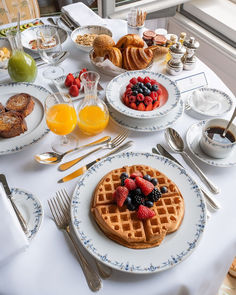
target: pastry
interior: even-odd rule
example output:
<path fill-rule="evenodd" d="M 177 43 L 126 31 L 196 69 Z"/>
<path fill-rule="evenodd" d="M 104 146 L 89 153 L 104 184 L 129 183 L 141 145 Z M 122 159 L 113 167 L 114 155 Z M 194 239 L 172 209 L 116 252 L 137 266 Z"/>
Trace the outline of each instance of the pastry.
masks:
<path fill-rule="evenodd" d="M 107 49 L 112 47 L 115 46 L 115 42 L 114 41 L 110 36 L 103 34 L 101 34 L 96 37 L 93 42 L 93 48 L 95 56 L 96 57 L 104 57 L 105 52 Z"/>
<path fill-rule="evenodd" d="M 146 68 L 150 63 L 152 60 L 153 56 L 153 52 L 151 49 L 147 48 L 139 48 L 131 46 L 128 46 L 123 52 L 123 68 L 129 70 L 138 70 Z"/>
<path fill-rule="evenodd" d="M 4 106 L 0 103 L 0 113 L 6 112 L 5 111 L 5 110 Z"/>
<path fill-rule="evenodd" d="M 121 68 L 122 66 L 122 55 L 120 49 L 119 49 L 115 47 L 111 47 L 113 48 L 108 48 L 105 52 L 104 58 L 106 59 L 106 58 L 110 60 L 114 65 Z"/>
<path fill-rule="evenodd" d="M 107 237 L 124 246 L 136 249 L 149 248 L 160 245 L 166 235 L 178 230 L 184 215 L 184 201 L 180 191 L 173 181 L 161 172 L 148 166 L 142 165 L 134 165 L 132 166 L 127 166 L 113 170 L 103 177 L 96 187 L 91 204 L 91 212 L 96 222 L 100 228 Z M 148 176 L 151 180 L 156 179 L 155 186 L 163 192 L 150 209 L 154 216 L 147 219 L 141 219 L 137 212 L 124 203 L 120 208 L 114 201 L 114 192 L 120 188 L 122 179 L 120 174 L 126 173 L 130 176 L 137 172 L 143 175 Z M 127 187 L 121 186 L 125 189 Z"/>
<path fill-rule="evenodd" d="M 236 257 L 235 257 L 229 270 L 229 274 L 233 277 L 236 278 Z"/>
<path fill-rule="evenodd" d="M 119 40 L 116 45 L 116 47 L 122 50 L 128 47 L 129 46 L 137 47 L 139 48 L 143 48 L 144 46 L 144 42 L 141 37 L 140 37 L 136 34 L 128 34 L 119 39 Z"/>
<path fill-rule="evenodd" d="M 32 96 L 26 93 L 19 93 L 21 94 L 17 94 L 9 98 L 6 104 L 6 107 L 7 111 L 11 111 L 9 110 L 15 111 L 21 113 L 23 117 L 25 117 L 27 116 L 33 111 L 34 107 L 34 102 Z"/>
<path fill-rule="evenodd" d="M 0 137 L 8 138 L 17 136 L 23 133 L 27 130 L 27 126 L 25 121 L 24 118 L 21 113 L 14 111 L 10 111 L 6 112 L 0 113 Z"/>
<path fill-rule="evenodd" d="M 167 47 L 155 45 L 148 47 L 149 49 L 153 51 L 154 55 L 154 57 L 159 58 L 164 57 L 168 52 L 169 51 Z"/>

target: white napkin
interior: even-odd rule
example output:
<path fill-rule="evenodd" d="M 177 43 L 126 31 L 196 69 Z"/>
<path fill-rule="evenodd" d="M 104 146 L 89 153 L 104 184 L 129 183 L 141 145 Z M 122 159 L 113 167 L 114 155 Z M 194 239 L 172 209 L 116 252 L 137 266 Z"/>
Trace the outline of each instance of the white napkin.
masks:
<path fill-rule="evenodd" d="M 27 239 L 20 225 L 16 215 L 9 200 L 1 183 L 0 184 L 0 214 L 1 218 L 0 227 L 0 264 L 5 263 L 16 254 L 20 252 L 25 249 L 29 244 Z"/>
<path fill-rule="evenodd" d="M 127 34 L 127 22 L 123 20 L 117 19 L 104 19 L 102 18 L 94 12 L 87 6 L 81 2 L 77 2 L 79 3 L 76 3 L 64 6 L 61 10 L 62 12 L 67 14 L 76 24 L 80 26 L 93 25 L 98 25 L 105 26 L 111 30 L 113 34 L 113 38 L 116 42 L 122 36 L 126 34 Z"/>
<path fill-rule="evenodd" d="M 215 93 L 212 93 L 208 91 L 205 92 L 196 90 L 196 91 L 193 92 L 190 99 L 190 104 L 195 108 L 202 112 L 207 114 L 210 115 L 218 114 L 221 109 L 222 105 L 222 98 L 219 94 Z"/>

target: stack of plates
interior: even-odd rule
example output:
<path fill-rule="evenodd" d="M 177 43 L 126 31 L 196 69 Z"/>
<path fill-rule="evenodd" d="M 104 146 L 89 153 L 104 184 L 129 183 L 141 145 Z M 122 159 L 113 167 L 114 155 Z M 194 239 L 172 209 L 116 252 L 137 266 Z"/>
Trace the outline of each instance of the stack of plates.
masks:
<path fill-rule="evenodd" d="M 174 81 L 170 80 L 167 76 L 159 73 L 155 73 L 147 70 L 142 70 L 140 71 L 132 71 L 126 72 L 112 79 L 108 85 L 106 91 L 106 100 L 110 113 L 110 117 L 114 122 L 123 127 L 130 130 L 144 132 L 153 132 L 163 130 L 176 122 L 181 116 L 183 112 L 183 103 L 180 98 L 180 93 Z M 139 77 L 139 76 L 143 78 L 147 76 L 155 80 L 160 84 L 162 91 L 160 106 L 152 111 L 140 111 L 129 108 L 122 101 L 122 96 L 125 91 L 126 87 L 129 83 L 130 79 Z"/>

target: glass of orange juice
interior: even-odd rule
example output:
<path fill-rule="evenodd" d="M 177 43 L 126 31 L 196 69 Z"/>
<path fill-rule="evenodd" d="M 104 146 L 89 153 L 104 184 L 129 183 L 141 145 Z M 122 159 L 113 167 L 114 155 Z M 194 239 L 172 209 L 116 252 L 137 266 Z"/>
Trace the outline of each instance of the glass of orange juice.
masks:
<path fill-rule="evenodd" d="M 71 134 L 75 127 L 77 123 L 77 117 L 76 112 L 72 103 L 71 97 L 67 94 L 59 93 L 55 93 L 48 96 L 45 101 L 45 108 L 46 122 L 49 129 L 54 133 L 59 136 L 55 139 L 52 145 L 53 150 L 60 152 L 64 152 L 77 146 L 77 141 L 76 137 Z"/>

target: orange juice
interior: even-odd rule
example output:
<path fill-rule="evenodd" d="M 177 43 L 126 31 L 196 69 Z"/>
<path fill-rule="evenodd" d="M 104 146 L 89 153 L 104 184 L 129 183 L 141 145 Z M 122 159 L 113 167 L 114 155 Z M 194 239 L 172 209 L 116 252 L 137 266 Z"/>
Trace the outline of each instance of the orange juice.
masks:
<path fill-rule="evenodd" d="M 79 111 L 78 118 L 78 123 L 80 130 L 89 135 L 94 135 L 98 133 L 103 131 L 107 125 L 109 120 L 109 115 L 97 105 L 88 105 Z"/>
<path fill-rule="evenodd" d="M 76 111 L 75 111 L 74 107 L 68 104 L 56 104 L 49 108 L 49 109 L 46 113 L 46 122 L 48 126 L 51 131 L 58 135 L 66 135 L 72 132 L 76 125 L 77 121 Z"/>

